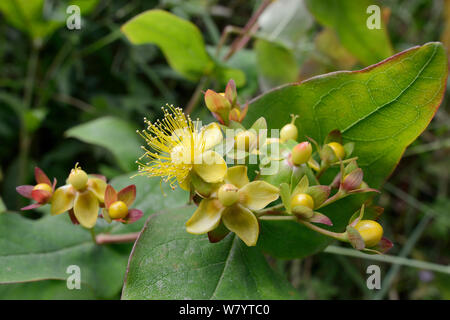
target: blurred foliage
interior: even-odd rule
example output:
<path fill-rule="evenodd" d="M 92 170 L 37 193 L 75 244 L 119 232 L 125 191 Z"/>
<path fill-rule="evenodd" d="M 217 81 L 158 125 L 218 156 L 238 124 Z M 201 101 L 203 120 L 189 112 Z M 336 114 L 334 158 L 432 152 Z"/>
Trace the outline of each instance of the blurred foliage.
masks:
<path fill-rule="evenodd" d="M 126 185 L 138 154 L 140 141 L 134 130 L 143 128 L 143 117 L 153 120 L 161 116 L 161 107 L 167 103 L 190 108 L 193 116 L 208 122 L 211 118 L 201 102 L 201 91 L 207 87 L 222 91 L 227 78 L 237 73 L 241 74 L 239 93 L 242 103 L 276 86 L 332 71 L 359 69 L 410 47 L 432 41 L 442 41 L 449 50 L 450 0 L 380 0 L 384 28 L 374 37 L 364 28 L 352 28 L 352 21 L 365 21 L 366 14 L 353 13 L 365 6 L 366 1 L 346 1 L 316 0 L 312 1 L 280 0 L 271 3 L 257 20 L 259 26 L 246 45 L 227 57 L 240 30 L 264 1 L 222 0 L 81 0 L 69 2 L 80 6 L 82 13 L 82 30 L 68 30 L 65 26 L 67 1 L 45 0 L 1 0 L 0 6 L 0 213 L 15 211 L 26 204 L 15 192 L 15 186 L 32 182 L 32 170 L 36 164 L 62 184 L 69 170 L 78 160 L 86 171 L 105 174 L 109 178 L 125 173 L 115 183 Z M 391 227 L 385 232 L 396 244 L 391 254 L 448 265 L 450 261 L 449 248 L 449 126 L 448 91 L 442 104 L 428 128 L 406 151 L 403 158 L 377 202 L 386 208 L 382 218 L 383 225 Z M 299 260 L 278 260 L 267 256 L 271 266 L 285 275 L 303 298 L 318 299 L 351 299 L 374 298 L 409 299 L 450 299 L 450 275 L 385 264 L 381 264 L 383 280 L 381 291 L 369 291 L 365 285 L 366 267 L 374 262 L 325 253 Z M 132 45 L 119 28 L 138 14 L 151 9 L 165 10 L 183 19 L 206 44 L 206 51 L 201 50 L 202 59 L 215 67 L 196 70 L 195 77 L 181 65 L 187 60 L 183 56 L 172 59 L 160 40 L 148 39 L 141 45 Z M 119 298 L 119 290 L 116 283 L 107 291 L 68 292 L 58 279 L 32 283 L 0 285 L 0 298 Z M 106 248 L 125 262 L 130 245 Z M 222 31 L 228 26 L 234 26 L 227 41 L 217 50 Z M 27 218 L 37 219 L 48 214 L 45 209 L 26 214 Z M 160 189 L 149 184 L 142 197 Z M 123 275 L 124 264 L 117 267 L 119 281 Z M 83 240 L 86 234 L 72 235 Z M 164 202 L 160 209 L 171 204 Z"/>

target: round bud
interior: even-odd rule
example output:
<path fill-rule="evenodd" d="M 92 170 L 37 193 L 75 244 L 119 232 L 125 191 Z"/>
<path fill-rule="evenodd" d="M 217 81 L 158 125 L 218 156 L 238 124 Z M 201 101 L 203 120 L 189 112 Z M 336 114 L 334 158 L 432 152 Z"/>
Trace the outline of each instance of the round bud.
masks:
<path fill-rule="evenodd" d="M 239 197 L 238 192 L 238 188 L 236 187 L 232 184 L 224 184 L 219 188 L 218 193 L 218 198 L 221 203 L 225 206 L 230 206 L 234 204 L 238 201 Z"/>
<path fill-rule="evenodd" d="M 344 159 L 345 157 L 345 151 L 343 147 L 340 143 L 334 142 L 328 143 L 328 145 L 331 148 L 338 159 Z"/>
<path fill-rule="evenodd" d="M 296 140 L 298 136 L 298 130 L 296 126 L 293 124 L 291 123 L 284 125 L 280 132 L 280 141 L 283 142 L 284 142 L 291 139 L 294 140 Z"/>
<path fill-rule="evenodd" d="M 80 168 L 76 168 L 71 170 L 71 172 L 68 178 L 68 183 L 72 185 L 76 190 L 82 190 L 86 187 L 88 180 L 88 176 L 85 171 Z"/>
<path fill-rule="evenodd" d="M 371 220 L 361 220 L 355 225 L 355 229 L 359 232 L 365 243 L 366 247 L 372 247 L 377 245 L 380 241 L 383 235 L 383 229 L 381 225 L 375 221 Z"/>
<path fill-rule="evenodd" d="M 297 206 L 302 206 L 307 207 L 311 209 L 314 209 L 314 202 L 313 198 L 309 195 L 304 193 L 297 193 L 299 194 L 295 194 L 291 199 L 291 207 L 293 208 Z"/>
<path fill-rule="evenodd" d="M 294 165 L 298 166 L 309 161 L 312 153 L 312 147 L 310 143 L 308 142 L 303 142 L 298 144 L 293 148 L 291 155 L 291 161 Z"/>
<path fill-rule="evenodd" d="M 41 183 L 36 185 L 35 185 L 33 189 L 34 190 L 40 190 L 47 191 L 51 193 L 52 193 L 52 187 L 49 185 L 45 183 Z"/>
<path fill-rule="evenodd" d="M 122 201 L 117 201 L 113 203 L 112 203 L 108 209 L 108 213 L 110 218 L 113 219 L 118 219 L 125 218 L 128 214 L 128 208 L 126 204 Z"/>
<path fill-rule="evenodd" d="M 254 145 L 257 141 L 257 137 L 255 133 L 251 131 L 243 131 L 238 133 L 235 137 L 235 145 L 237 149 L 242 150 L 249 151 L 250 147 L 250 146 Z"/>

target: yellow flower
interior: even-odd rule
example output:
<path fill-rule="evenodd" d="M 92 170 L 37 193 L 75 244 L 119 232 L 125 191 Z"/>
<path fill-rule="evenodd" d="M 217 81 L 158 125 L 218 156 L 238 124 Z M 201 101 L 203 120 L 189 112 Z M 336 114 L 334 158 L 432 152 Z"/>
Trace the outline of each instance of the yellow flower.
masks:
<path fill-rule="evenodd" d="M 254 246 L 257 242 L 259 234 L 259 224 L 257 219 L 252 211 L 262 209 L 272 202 L 278 199 L 279 195 L 279 189 L 264 181 L 257 181 L 249 182 L 247 175 L 247 166 L 235 166 L 228 169 L 224 182 L 225 182 L 212 197 L 201 201 L 199 206 L 192 216 L 186 223 L 187 232 L 194 234 L 203 234 L 211 231 L 218 227 L 221 222 L 231 231 L 235 233 L 240 238 L 249 246 Z"/>
<path fill-rule="evenodd" d="M 161 177 L 164 182 L 169 182 L 171 187 L 174 188 L 176 181 L 184 190 L 189 190 L 190 180 L 190 174 L 192 170 L 207 183 L 217 183 L 222 181 L 226 173 L 227 166 L 223 158 L 216 152 L 210 149 L 222 142 L 223 137 L 220 127 L 215 122 L 201 128 L 199 122 L 193 122 L 189 117 L 184 114 L 180 108 L 169 106 L 168 109 L 163 108 L 164 112 L 164 120 L 153 123 L 145 120 L 148 125 L 147 130 L 143 130 L 140 134 L 146 141 L 149 148 L 142 147 L 146 151 L 140 159 L 145 158 L 149 160 L 145 163 L 138 161 L 140 174 L 147 175 L 151 177 L 156 176 Z"/>
<path fill-rule="evenodd" d="M 92 228 L 96 223 L 98 216 L 99 206 L 104 203 L 104 196 L 107 184 L 103 179 L 97 177 L 89 176 L 76 164 L 74 170 L 73 168 L 67 180 L 67 184 L 57 189 L 56 190 L 53 195 L 51 205 L 51 215 L 57 215 L 67 211 L 74 214 L 77 221 L 83 226 L 87 228 Z"/>

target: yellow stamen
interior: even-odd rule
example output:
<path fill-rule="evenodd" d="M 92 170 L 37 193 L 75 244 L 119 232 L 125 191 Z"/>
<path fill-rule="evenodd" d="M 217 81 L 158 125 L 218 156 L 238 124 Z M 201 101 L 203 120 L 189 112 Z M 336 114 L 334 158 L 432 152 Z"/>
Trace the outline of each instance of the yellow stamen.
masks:
<path fill-rule="evenodd" d="M 163 108 L 164 118 L 153 123 L 144 118 L 144 120 L 148 126 L 146 130 L 137 131 L 146 142 L 149 148 L 143 147 L 144 153 L 137 162 L 139 166 L 139 174 L 150 176 L 160 176 L 164 182 L 168 182 L 173 189 L 177 181 L 180 184 L 184 182 L 193 166 L 197 155 L 202 154 L 205 148 L 204 130 L 200 126 L 200 121 L 193 122 L 190 118 L 183 113 L 181 108 L 176 108 L 171 105 Z M 147 160 L 145 163 L 143 159 Z"/>

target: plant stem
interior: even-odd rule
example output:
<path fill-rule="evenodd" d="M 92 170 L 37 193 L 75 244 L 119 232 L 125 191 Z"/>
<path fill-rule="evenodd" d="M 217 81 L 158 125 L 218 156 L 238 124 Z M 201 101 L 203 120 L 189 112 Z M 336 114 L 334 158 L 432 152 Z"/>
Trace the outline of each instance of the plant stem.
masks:
<path fill-rule="evenodd" d="M 135 242 L 138 237 L 140 233 L 138 232 L 134 232 L 136 233 L 120 234 L 116 235 L 104 234 L 99 234 L 96 238 L 97 245 L 98 244 L 103 244 L 118 243 L 122 243 Z"/>
<path fill-rule="evenodd" d="M 95 228 L 90 228 L 89 230 L 91 235 L 92 241 L 95 243 L 93 244 L 98 244 L 96 239 L 96 235 L 94 229 Z"/>
<path fill-rule="evenodd" d="M 317 209 L 319 209 L 330 204 L 339 200 L 345 197 L 347 195 L 341 190 L 340 189 L 337 193 L 330 198 L 328 199 L 320 205 Z"/>
<path fill-rule="evenodd" d="M 264 0 L 264 1 L 257 10 L 252 16 L 242 30 L 241 36 L 235 39 L 231 45 L 230 49 L 224 58 L 224 62 L 231 58 L 232 55 L 242 48 L 247 44 L 251 37 L 251 33 L 256 31 L 258 27 L 257 24 L 258 19 L 271 2 L 271 0 Z"/>
<path fill-rule="evenodd" d="M 196 88 L 187 105 L 185 111 L 189 115 L 195 108 L 201 95 L 202 91 L 204 88 L 209 82 L 209 76 L 205 75 L 200 79 L 200 80 Z"/>
<path fill-rule="evenodd" d="M 18 157 L 19 161 L 18 184 L 24 184 L 27 176 L 26 174 L 27 170 L 28 162 L 29 147 L 31 138 L 27 130 L 25 117 L 27 112 L 31 107 L 35 78 L 35 76 L 39 58 L 39 49 L 37 45 L 33 44 L 28 65 L 23 98 L 23 110 L 21 114 L 20 122 L 19 147 L 19 155 Z"/>
<path fill-rule="evenodd" d="M 340 241 L 347 242 L 348 242 L 347 232 L 339 233 L 333 232 L 319 227 L 307 221 L 300 219 L 296 220 L 305 226 L 310 229 L 317 232 Z"/>
<path fill-rule="evenodd" d="M 281 209 L 285 206 L 282 204 L 277 204 L 279 205 L 274 205 L 274 206 L 259 210 L 255 212 L 256 216 L 259 217 L 272 213 L 276 213 L 274 212 L 278 210 L 279 209 Z"/>
<path fill-rule="evenodd" d="M 297 218 L 295 216 L 279 215 L 277 216 L 263 216 L 258 219 L 263 220 L 271 220 L 288 221 L 297 221 Z"/>
<path fill-rule="evenodd" d="M 433 263 L 400 257 L 393 256 L 389 255 L 374 255 L 363 253 L 359 251 L 353 249 L 340 247 L 336 246 L 328 246 L 323 252 L 329 253 L 336 254 L 365 259 L 405 266 L 422 269 L 433 271 L 446 274 L 450 274 L 450 266 L 445 265 L 441 265 Z"/>
<path fill-rule="evenodd" d="M 266 220 L 291 221 L 295 221 L 302 224 L 308 228 L 319 233 L 337 240 L 345 242 L 348 242 L 347 232 L 339 233 L 333 232 L 322 228 L 307 221 L 300 219 L 297 217 L 293 215 L 277 215 L 271 216 L 267 215 L 269 216 L 260 216 L 259 219 L 262 220 Z"/>

